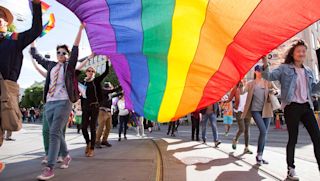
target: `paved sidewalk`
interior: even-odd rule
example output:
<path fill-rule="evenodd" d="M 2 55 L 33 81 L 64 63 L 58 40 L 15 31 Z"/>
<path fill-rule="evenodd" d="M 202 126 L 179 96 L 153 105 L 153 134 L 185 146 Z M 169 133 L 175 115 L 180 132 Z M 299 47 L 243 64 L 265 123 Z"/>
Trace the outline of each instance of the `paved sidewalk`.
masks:
<path fill-rule="evenodd" d="M 271 163 L 258 168 L 255 164 L 255 155 L 242 155 L 243 145 L 239 144 L 237 150 L 231 149 L 231 140 L 236 129 L 234 124 L 231 135 L 227 137 L 219 135 L 223 142 L 219 148 L 213 148 L 213 144 L 210 140 L 212 135 L 210 131 L 208 133 L 208 143 L 207 145 L 194 141 L 190 141 L 190 126 L 180 126 L 177 137 L 170 137 L 166 135 L 166 126 L 162 126 L 162 131 L 153 131 L 151 134 L 147 133 L 148 138 L 142 139 L 136 137 L 133 130 L 128 131 L 128 139 L 118 142 L 115 128 L 110 136 L 110 141 L 113 147 L 96 150 L 96 156 L 92 158 L 86 158 L 83 153 L 85 145 L 82 135 L 76 134 L 76 130 L 72 129 L 67 130 L 66 138 L 73 160 L 70 168 L 66 170 L 57 169 L 55 180 L 81 181 L 92 180 L 98 181 L 102 180 L 123 181 L 141 181 L 156 180 L 159 163 L 156 146 L 150 139 L 153 139 L 160 149 L 163 162 L 163 181 L 181 181 L 185 180 L 189 181 L 198 180 L 205 181 L 220 180 L 224 181 L 235 180 L 239 181 L 274 180 L 285 180 L 286 174 L 285 154 L 286 132 L 271 129 L 268 143 L 265 153 L 265 158 Z M 0 160 L 6 162 L 7 166 L 5 170 L 0 176 L 0 181 L 22 181 L 35 180 L 35 177 L 39 174 L 42 167 L 40 163 L 44 153 L 42 143 L 41 125 L 33 125 L 29 124 L 24 126 L 23 130 L 13 135 L 16 140 L 15 142 L 5 142 L 4 146 L 0 148 Z M 313 151 L 310 139 L 303 128 L 300 132 L 301 135 L 298 142 L 296 156 L 297 170 L 303 180 L 320 180 L 319 172 L 313 155 Z M 255 145 L 257 141 L 258 130 L 252 126 L 251 135 L 251 145 Z M 219 125 L 220 134 L 223 130 L 222 125 Z M 252 151 L 256 150 L 255 146 L 251 146 Z M 244 142 L 241 137 L 240 143 Z"/>

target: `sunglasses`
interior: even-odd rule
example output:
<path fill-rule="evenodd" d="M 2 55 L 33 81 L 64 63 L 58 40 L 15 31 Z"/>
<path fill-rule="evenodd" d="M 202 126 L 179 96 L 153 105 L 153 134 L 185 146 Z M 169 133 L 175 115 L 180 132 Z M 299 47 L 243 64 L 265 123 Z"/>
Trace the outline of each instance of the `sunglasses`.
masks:
<path fill-rule="evenodd" d="M 67 52 L 61 51 L 57 51 L 57 55 L 64 55 L 64 56 L 68 54 Z"/>
<path fill-rule="evenodd" d="M 85 72 L 90 72 L 95 73 L 95 71 L 93 70 L 88 70 Z"/>

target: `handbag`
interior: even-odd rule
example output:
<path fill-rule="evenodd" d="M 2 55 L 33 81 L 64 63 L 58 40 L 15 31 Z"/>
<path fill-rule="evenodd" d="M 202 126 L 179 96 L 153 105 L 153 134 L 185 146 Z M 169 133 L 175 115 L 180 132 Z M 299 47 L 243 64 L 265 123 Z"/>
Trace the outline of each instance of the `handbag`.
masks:
<path fill-rule="evenodd" d="M 4 79 L 1 73 L 0 74 L 0 109 L 1 123 L 1 127 L 3 130 L 12 131 L 19 131 L 22 127 L 22 115 L 19 106 L 19 86 L 16 82 L 9 80 L 4 80 Z"/>
<path fill-rule="evenodd" d="M 269 94 L 269 100 L 271 103 L 271 104 L 273 111 L 280 109 L 281 107 L 280 103 L 278 99 L 274 94 L 270 93 Z"/>

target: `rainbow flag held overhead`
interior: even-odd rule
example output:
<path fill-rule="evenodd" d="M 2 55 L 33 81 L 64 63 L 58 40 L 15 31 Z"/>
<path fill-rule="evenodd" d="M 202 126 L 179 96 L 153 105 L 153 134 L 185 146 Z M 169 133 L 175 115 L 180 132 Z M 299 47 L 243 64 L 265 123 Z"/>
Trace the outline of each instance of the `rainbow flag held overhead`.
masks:
<path fill-rule="evenodd" d="M 55 18 L 53 13 L 51 13 L 49 17 L 49 19 L 47 23 L 43 26 L 43 30 L 40 36 L 41 37 L 43 37 L 45 35 L 55 27 Z"/>
<path fill-rule="evenodd" d="M 111 59 L 114 68 L 124 90 L 127 109 L 131 109 L 151 120 L 158 120 L 162 122 L 168 122 L 216 102 L 240 80 L 259 59 L 290 38 L 316 21 L 320 19 L 320 5 L 319 0 L 300 1 L 296 0 L 162 0 L 57 0 L 76 14 L 81 21 L 87 24 L 86 29 L 92 50 L 97 54 L 108 55 Z"/>

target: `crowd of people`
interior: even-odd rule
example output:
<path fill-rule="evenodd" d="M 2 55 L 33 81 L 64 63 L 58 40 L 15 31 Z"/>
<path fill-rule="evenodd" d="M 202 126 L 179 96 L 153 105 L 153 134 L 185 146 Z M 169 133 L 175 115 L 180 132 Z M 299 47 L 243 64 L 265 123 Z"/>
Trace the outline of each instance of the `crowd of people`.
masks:
<path fill-rule="evenodd" d="M 38 51 L 34 42 L 42 30 L 41 0 L 33 0 L 33 23 L 31 29 L 16 36 L 12 39 L 7 39 L 7 28 L 13 22 L 13 17 L 9 10 L 4 7 L 0 6 L 0 71 L 2 79 L 17 82 L 21 69 L 23 56 L 22 51 L 31 43 L 30 53 L 36 70 L 46 78 L 43 97 L 45 104 L 42 115 L 43 129 L 43 137 L 45 152 L 45 156 L 42 162 L 46 166 L 36 179 L 45 180 L 53 179 L 55 165 L 60 162 L 60 169 L 67 169 L 72 161 L 65 138 L 66 125 L 71 122 L 76 123 L 78 133 L 82 132 L 86 145 L 83 153 L 88 157 L 94 157 L 95 148 L 109 147 L 113 146 L 107 141 L 112 127 L 118 127 L 118 140 L 127 139 L 127 132 L 129 120 L 133 120 L 137 130 L 137 136 L 145 137 L 145 128 L 152 132 L 152 127 L 156 126 L 160 129 L 158 123 L 153 123 L 127 108 L 121 86 L 115 87 L 109 82 L 102 82 L 109 72 L 110 63 L 107 59 L 105 72 L 97 77 L 95 67 L 88 67 L 85 71 L 86 76 L 85 80 L 79 80 L 79 73 L 85 64 L 87 60 L 77 67 L 80 40 L 85 24 L 81 25 L 71 50 L 66 44 L 56 46 L 57 61 L 52 61 L 42 56 Z M 222 142 L 219 137 L 217 125 L 217 117 L 222 114 L 225 127 L 225 136 L 228 136 L 235 116 L 238 126 L 238 131 L 232 142 L 232 148 L 236 149 L 240 136 L 244 133 L 245 146 L 244 154 L 254 154 L 249 148 L 250 132 L 250 121 L 252 117 L 260 132 L 257 145 L 256 158 L 257 164 L 261 165 L 270 163 L 262 157 L 267 140 L 270 123 L 274 115 L 275 107 L 274 96 L 280 96 L 281 108 L 284 112 L 284 116 L 288 131 L 289 138 L 287 146 L 287 152 L 288 178 L 292 180 L 300 179 L 295 171 L 294 156 L 300 122 L 302 122 L 310 135 L 313 143 L 315 156 L 320 170 L 320 132 L 313 110 L 313 98 L 320 90 L 320 83 L 316 83 L 313 73 L 304 63 L 306 56 L 307 46 L 302 40 L 295 43 L 289 51 L 283 64 L 274 70 L 270 70 L 267 58 L 263 57 L 263 65 L 255 65 L 255 80 L 248 82 L 240 81 L 232 90 L 217 103 L 208 106 L 191 114 L 192 126 L 192 140 L 200 141 L 199 133 L 201 124 L 201 136 L 203 143 L 207 142 L 206 128 L 209 122 L 212 129 L 212 134 L 214 144 L 217 148 Z M 23 108 L 23 119 L 29 118 L 32 123 L 39 113 L 32 107 L 29 111 Z M 179 121 L 173 120 L 169 122 L 167 135 L 174 136 L 179 126 Z M 272 81 L 279 81 L 281 85 L 281 92 L 275 85 Z M 1 145 L 3 140 L 4 130 L 0 129 Z M 0 171 L 4 170 L 4 163 L 0 162 Z M 45 68 L 45 72 L 38 68 L 38 64 Z M 7 139 L 11 138 L 11 132 L 7 133 Z M 90 126 L 90 135 L 87 131 Z M 88 59 L 93 58 L 93 54 Z"/>

